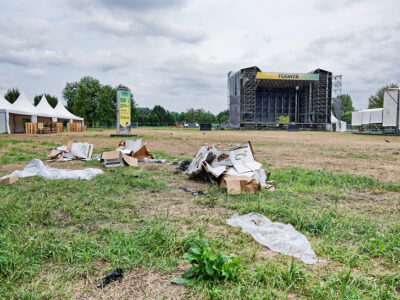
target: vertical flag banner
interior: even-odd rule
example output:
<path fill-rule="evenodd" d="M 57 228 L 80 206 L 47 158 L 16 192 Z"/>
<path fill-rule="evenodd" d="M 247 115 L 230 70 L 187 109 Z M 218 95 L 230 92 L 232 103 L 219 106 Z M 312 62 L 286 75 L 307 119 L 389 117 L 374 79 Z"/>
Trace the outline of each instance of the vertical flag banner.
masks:
<path fill-rule="evenodd" d="M 131 122 L 131 102 L 130 104 L 131 99 L 131 95 L 130 91 L 119 90 L 117 95 L 118 103 L 118 109 L 119 113 L 118 117 L 120 126 L 126 127 L 127 123 L 130 124 Z"/>

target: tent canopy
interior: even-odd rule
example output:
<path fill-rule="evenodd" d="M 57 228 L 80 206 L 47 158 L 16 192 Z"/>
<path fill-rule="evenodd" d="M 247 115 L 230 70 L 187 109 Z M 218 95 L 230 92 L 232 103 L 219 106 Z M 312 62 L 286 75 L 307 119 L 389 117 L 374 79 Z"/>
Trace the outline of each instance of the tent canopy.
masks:
<path fill-rule="evenodd" d="M 54 109 L 55 114 L 57 114 L 58 118 L 65 119 L 69 119 L 83 121 L 83 118 L 76 116 L 67 110 L 63 104 L 59 100 L 55 108 Z"/>
<path fill-rule="evenodd" d="M 40 100 L 36 107 L 37 111 L 38 111 L 38 115 L 42 116 L 53 117 L 57 117 L 56 113 L 49 103 L 48 102 L 45 96 L 43 95 Z"/>
<path fill-rule="evenodd" d="M 353 112 L 352 115 L 352 126 L 358 126 L 372 124 L 377 124 L 382 123 L 383 119 L 383 109 L 381 108 L 377 108 L 375 109 L 366 109 L 359 111 Z"/>
<path fill-rule="evenodd" d="M 83 121 L 84 119 L 75 115 L 68 111 L 60 101 L 58 101 L 57 106 L 53 109 L 48 102 L 44 94 L 36 107 L 32 103 L 22 91 L 18 98 L 13 104 L 9 103 L 6 99 L 0 96 L 0 109 L 11 113 L 23 115 L 44 117 L 57 118 L 71 120 L 76 120 Z"/>

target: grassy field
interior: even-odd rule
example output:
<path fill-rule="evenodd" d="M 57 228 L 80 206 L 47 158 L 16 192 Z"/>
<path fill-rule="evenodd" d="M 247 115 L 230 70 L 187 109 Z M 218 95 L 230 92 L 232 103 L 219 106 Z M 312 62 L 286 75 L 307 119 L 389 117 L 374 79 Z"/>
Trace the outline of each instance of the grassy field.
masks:
<path fill-rule="evenodd" d="M 391 176 L 382 178 L 379 168 L 362 176 L 347 166 L 326 168 L 322 158 L 330 152 L 339 157 L 332 160 L 351 162 L 358 166 L 364 161 L 371 159 L 384 161 L 388 165 L 398 162 L 394 150 L 400 141 L 394 138 L 389 146 L 373 137 L 365 142 L 376 157 L 364 157 L 369 151 L 355 151 L 352 145 L 362 145 L 365 137 L 351 137 L 353 144 L 347 143 L 348 135 L 343 135 L 343 143 L 338 143 L 340 136 L 331 135 L 336 141 L 331 144 L 325 142 L 322 151 L 319 143 L 307 148 L 317 160 L 312 168 L 299 159 L 297 164 L 290 155 L 292 139 L 286 143 L 286 152 L 279 153 L 282 161 L 288 156 L 289 163 L 281 163 L 276 152 L 282 145 L 278 133 L 259 133 L 253 142 L 258 160 L 266 165 L 278 189 L 274 192 L 265 190 L 258 194 L 228 195 L 217 186 L 189 180 L 174 165 L 141 163 L 137 168 L 104 169 L 98 161 L 85 162 L 51 163 L 52 167 L 65 168 L 99 167 L 106 172 L 89 181 L 60 180 L 52 181 L 37 177 L 22 179 L 10 186 L 0 186 L 0 298 L 37 299 L 63 298 L 124 299 L 128 298 L 159 299 L 173 298 L 240 299 L 314 298 L 319 299 L 398 299 L 400 295 L 400 196 L 400 183 Z M 299 260 L 273 252 L 255 242 L 249 235 L 227 225 L 225 220 L 237 212 L 242 214 L 254 211 L 263 214 L 272 220 L 290 224 L 307 236 L 320 261 L 314 265 L 305 265 Z M 232 144 L 249 139 L 256 133 L 230 132 L 222 139 L 222 134 L 164 130 L 139 130 L 148 142 L 148 148 L 158 157 L 169 160 L 191 158 L 204 142 Z M 191 286 L 171 284 L 171 281 L 185 273 L 191 266 L 182 258 L 193 243 L 205 238 L 210 248 L 211 255 L 233 255 L 242 260 L 237 269 L 237 278 L 233 280 L 200 280 Z M 0 176 L 21 168 L 32 158 L 44 158 L 51 148 L 65 143 L 72 136 L 65 134 L 39 137 L 17 135 L 0 137 Z M 104 132 L 89 132 L 74 138 L 94 142 L 96 153 L 115 147 L 120 140 L 108 137 Z M 125 269 L 125 277 L 121 284 L 113 283 L 101 290 L 97 288 L 104 276 L 117 268 Z M 180 190 L 180 185 L 195 190 L 204 190 L 206 195 L 198 197 Z M 322 133 L 306 133 L 296 144 L 300 145 L 305 138 L 319 138 Z"/>

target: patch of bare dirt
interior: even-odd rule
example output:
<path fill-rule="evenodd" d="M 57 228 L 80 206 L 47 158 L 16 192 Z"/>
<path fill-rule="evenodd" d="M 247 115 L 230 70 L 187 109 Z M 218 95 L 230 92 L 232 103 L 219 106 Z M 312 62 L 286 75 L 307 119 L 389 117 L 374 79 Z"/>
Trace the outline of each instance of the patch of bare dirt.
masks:
<path fill-rule="evenodd" d="M 348 195 L 346 199 L 340 199 L 338 202 L 339 207 L 345 208 L 350 210 L 357 214 L 368 215 L 372 217 L 377 217 L 389 219 L 397 220 L 400 213 L 400 194 L 395 192 L 368 191 L 363 193 L 359 192 L 353 192 Z"/>
<path fill-rule="evenodd" d="M 111 283 L 103 289 L 98 288 L 103 278 L 106 274 L 99 270 L 94 273 L 91 277 L 76 284 L 74 290 L 73 298 L 78 299 L 163 299 L 185 299 L 186 297 L 185 286 L 172 284 L 171 281 L 187 270 L 181 269 L 172 274 L 155 273 L 144 269 L 136 269 L 125 275 L 122 283 L 116 282 Z"/>
<path fill-rule="evenodd" d="M 220 148 L 229 148 L 234 144 L 242 143 L 251 140 L 256 152 L 256 158 L 260 161 L 269 163 L 274 167 L 298 166 L 303 168 L 316 169 L 326 168 L 335 172 L 344 172 L 356 175 L 372 176 L 386 182 L 400 182 L 400 136 L 387 137 L 379 136 L 359 135 L 348 133 L 318 132 L 253 131 L 220 131 L 202 132 L 195 130 L 185 130 L 173 129 L 169 130 L 135 129 L 133 133 L 145 138 L 149 151 L 161 151 L 173 155 L 189 157 L 193 157 L 199 148 L 206 143 L 211 144 L 220 144 Z M 65 145 L 70 138 L 79 141 L 85 141 L 94 144 L 95 149 L 110 148 L 116 147 L 121 138 L 110 138 L 111 131 L 100 131 L 98 132 L 74 133 L 67 133 L 48 135 L 34 135 L 16 134 L 5 136 L 0 138 L 25 139 L 52 142 Z M 391 142 L 386 143 L 385 138 Z"/>

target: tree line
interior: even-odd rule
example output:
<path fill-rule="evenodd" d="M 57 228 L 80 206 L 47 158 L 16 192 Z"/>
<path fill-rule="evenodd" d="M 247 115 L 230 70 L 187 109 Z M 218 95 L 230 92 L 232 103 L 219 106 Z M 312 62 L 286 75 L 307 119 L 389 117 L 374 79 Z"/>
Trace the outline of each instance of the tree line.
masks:
<path fill-rule="evenodd" d="M 115 126 L 116 122 L 117 104 L 116 94 L 118 89 L 126 87 L 121 84 L 115 87 L 101 84 L 99 80 L 89 76 L 85 76 L 78 81 L 71 82 L 67 82 L 62 92 L 62 96 L 66 102 L 66 106 L 69 111 L 74 114 L 85 119 L 85 124 L 90 127 L 101 126 Z M 170 125 L 181 124 L 185 122 L 212 123 L 222 123 L 227 121 L 230 113 L 226 110 L 215 115 L 209 111 L 191 108 L 184 112 L 179 112 L 169 111 L 160 105 L 156 105 L 152 109 L 145 107 L 138 107 L 131 93 L 131 122 L 137 122 L 141 125 Z M 12 88 L 7 91 L 5 97 L 10 103 L 14 103 L 20 94 L 18 88 Z M 57 105 L 58 101 L 57 97 L 44 93 L 49 103 L 53 108 Z M 34 105 L 38 104 L 43 94 L 34 96 Z"/>
<path fill-rule="evenodd" d="M 115 87 L 108 85 L 102 85 L 99 80 L 89 76 L 85 76 L 78 81 L 72 82 L 67 82 L 63 90 L 62 94 L 67 104 L 67 109 L 74 114 L 85 119 L 85 123 L 90 127 L 101 126 L 115 126 L 116 121 L 117 103 L 116 94 L 118 89 L 126 87 L 121 84 Z M 203 109 L 189 109 L 185 112 L 180 112 L 168 111 L 160 105 L 156 105 L 152 109 L 145 107 L 138 107 L 131 93 L 131 122 L 137 122 L 141 125 L 169 125 L 182 124 L 183 122 L 214 123 L 223 123 L 228 121 L 229 117 L 229 111 L 225 110 L 216 115 Z M 341 120 L 351 124 L 352 112 L 355 110 L 352 101 L 351 96 L 347 94 L 338 96 L 342 99 L 341 114 Z M 392 83 L 381 88 L 374 94 L 369 97 L 368 102 L 368 108 L 383 108 L 383 97 L 385 88 L 398 88 L 397 84 Z M 10 88 L 3 97 L 13 104 L 20 94 L 18 88 Z M 58 101 L 57 97 L 44 93 L 49 103 L 53 108 L 57 105 Z M 38 104 L 43 94 L 39 94 L 34 97 L 34 105 Z M 332 111 L 336 114 L 332 104 Z"/>

